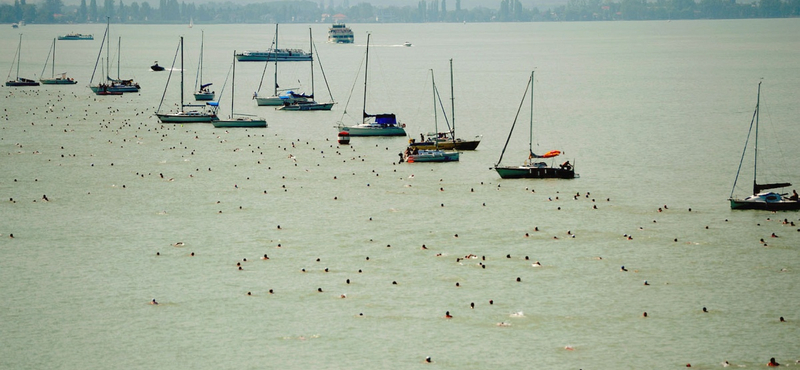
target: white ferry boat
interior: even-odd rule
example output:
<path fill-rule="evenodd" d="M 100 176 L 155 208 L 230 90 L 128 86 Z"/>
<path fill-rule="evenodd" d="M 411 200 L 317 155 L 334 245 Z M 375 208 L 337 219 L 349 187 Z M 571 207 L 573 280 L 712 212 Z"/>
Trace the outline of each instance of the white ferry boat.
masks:
<path fill-rule="evenodd" d="M 92 40 L 94 39 L 92 34 L 68 33 L 70 34 L 58 36 L 58 40 Z"/>
<path fill-rule="evenodd" d="M 328 43 L 354 43 L 354 36 L 352 30 L 343 23 L 337 23 L 332 25 L 329 29 L 328 38 Z"/>
<path fill-rule="evenodd" d="M 246 51 L 235 54 L 237 61 L 244 62 L 251 62 L 255 61 L 262 62 L 270 62 L 311 61 L 312 59 L 312 53 L 304 51 L 300 49 L 270 49 L 265 51 Z"/>

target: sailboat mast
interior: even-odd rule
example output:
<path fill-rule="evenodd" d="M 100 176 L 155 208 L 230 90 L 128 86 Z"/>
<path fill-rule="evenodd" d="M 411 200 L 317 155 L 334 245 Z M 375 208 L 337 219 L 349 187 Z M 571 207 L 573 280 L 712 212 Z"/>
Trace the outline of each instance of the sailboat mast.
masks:
<path fill-rule="evenodd" d="M 369 56 L 369 45 L 370 35 L 368 32 L 367 39 L 366 47 L 365 62 L 365 70 L 364 87 L 362 116 L 362 120 L 367 117 L 366 109 L 367 93 L 368 68 Z"/>
<path fill-rule="evenodd" d="M 22 34 L 20 34 L 20 38 L 18 46 L 17 54 L 18 58 L 17 63 L 16 80 L 19 80 L 19 73 L 21 54 L 21 50 Z"/>
<path fill-rule="evenodd" d="M 181 61 L 181 86 L 180 93 L 181 111 L 183 110 L 184 106 L 184 43 L 184 39 L 182 35 L 180 38 Z"/>
<path fill-rule="evenodd" d="M 107 17 L 107 28 L 108 38 L 106 39 L 107 49 L 106 67 L 105 72 L 106 75 L 105 79 L 107 80 L 109 79 L 110 69 L 110 17 Z"/>
<path fill-rule="evenodd" d="M 234 118 L 234 110 L 235 82 L 235 72 L 236 60 L 235 56 L 236 54 L 235 49 L 233 55 L 232 75 L 231 96 L 231 112 L 230 119 L 233 120 Z"/>
<path fill-rule="evenodd" d="M 531 75 L 531 79 L 530 83 L 531 87 L 530 112 L 531 110 L 530 117 L 530 123 L 529 150 L 529 154 L 532 154 L 533 128 L 533 123 L 534 101 L 534 71 L 532 71 Z"/>
<path fill-rule="evenodd" d="M 56 54 L 55 56 L 56 50 L 56 38 L 54 38 L 53 41 L 53 55 L 51 71 L 51 78 L 54 78 L 55 76 L 54 70 L 55 60 Z"/>
<path fill-rule="evenodd" d="M 275 49 L 273 50 L 273 54 L 275 57 L 275 61 L 274 82 L 274 92 L 273 96 L 277 96 L 278 94 L 278 83 L 277 79 L 278 75 L 278 62 L 277 53 L 279 49 L 278 48 L 278 25 L 276 22 L 275 41 Z"/>
<path fill-rule="evenodd" d="M 118 58 L 117 75 L 117 79 L 120 80 L 120 66 L 121 60 L 120 62 L 121 54 L 121 37 L 119 37 L 118 40 Z"/>
<path fill-rule="evenodd" d="M 453 68 L 453 61 L 451 57 L 450 62 L 450 76 L 451 98 L 451 109 L 452 129 L 451 127 L 452 133 L 451 131 L 452 140 L 455 141 L 455 116 L 454 103 Z"/>
<path fill-rule="evenodd" d="M 436 97 L 437 93 L 435 85 L 435 80 L 434 73 L 433 69 L 430 69 L 431 72 L 432 82 L 433 101 L 434 115 L 435 131 L 438 135 L 438 123 L 437 104 L 436 106 L 437 101 Z"/>
<path fill-rule="evenodd" d="M 754 158 L 754 167 L 753 184 L 754 190 L 753 194 L 760 193 L 757 184 L 757 177 L 758 155 L 758 137 L 759 121 L 760 99 L 760 91 L 761 83 L 759 80 L 758 88 L 756 109 L 755 110 L 755 145 L 754 150 L 755 154 Z"/>
<path fill-rule="evenodd" d="M 311 92 L 312 100 L 315 93 L 314 78 L 313 57 L 313 41 L 312 30 L 313 29 L 309 28 L 309 39 L 310 41 L 309 52 L 311 55 L 310 63 L 311 67 Z"/>
<path fill-rule="evenodd" d="M 203 70 L 203 55 L 204 49 L 203 51 L 204 45 L 204 31 L 201 31 L 201 48 L 200 53 L 199 74 L 199 78 L 200 86 L 202 89 L 203 78 L 203 74 L 202 76 Z"/>

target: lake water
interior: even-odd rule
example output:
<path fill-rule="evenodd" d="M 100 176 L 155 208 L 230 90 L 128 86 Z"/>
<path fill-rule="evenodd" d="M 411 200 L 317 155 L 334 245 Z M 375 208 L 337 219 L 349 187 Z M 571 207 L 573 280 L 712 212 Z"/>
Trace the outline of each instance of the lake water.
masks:
<path fill-rule="evenodd" d="M 79 80 L 78 86 L 2 87 L 0 137 L 0 369 L 42 369 L 174 368 L 187 369 L 325 368 L 329 369 L 422 368 L 473 369 L 631 369 L 718 368 L 726 360 L 738 367 L 763 368 L 771 356 L 795 368 L 800 334 L 798 228 L 779 221 L 800 222 L 797 212 L 730 211 L 728 199 L 762 80 L 762 140 L 773 143 L 765 174 L 786 182 L 800 182 L 797 146 L 800 91 L 800 19 L 718 21 L 478 24 L 353 24 L 355 45 L 325 44 L 327 24 L 310 25 L 336 105 L 331 112 L 284 112 L 257 106 L 251 98 L 265 72 L 262 63 L 237 63 L 235 111 L 265 117 L 268 129 L 216 129 L 207 124 L 161 125 L 154 116 L 169 73 L 148 71 L 154 60 L 170 68 L 180 35 L 184 35 L 187 95 L 194 89 L 201 30 L 205 32 L 205 78 L 220 92 L 234 51 L 268 48 L 275 25 L 148 26 L 112 25 L 112 76 L 116 74 L 116 44 L 121 36 L 120 77 L 137 79 L 141 93 L 99 98 L 87 89 L 105 25 L 33 25 L 3 31 L 1 69 L 10 70 L 18 32 L 24 32 L 21 76 L 38 78 L 53 37 L 70 32 L 94 33 L 95 41 L 59 41 L 56 68 Z M 449 98 L 449 59 L 453 58 L 457 136 L 483 136 L 478 151 L 462 153 L 460 163 L 396 163 L 408 138 L 353 138 L 351 146 L 336 145 L 336 121 L 354 124 L 360 114 L 365 33 L 371 32 L 368 112 L 396 112 L 411 137 L 434 130 L 430 68 L 444 99 Z M 573 180 L 501 180 L 491 168 L 499 158 L 531 70 L 536 70 L 535 151 L 562 150 L 581 176 Z M 527 157 L 527 115 L 524 111 L 503 163 L 520 163 Z M 309 89 L 307 63 L 280 64 L 280 86 Z M 281 25 L 279 46 L 308 49 L 308 25 Z M 178 104 L 178 89 L 167 89 L 165 108 Z M 273 67 L 269 67 L 260 93 L 271 94 Z M 751 170 L 744 170 L 738 194 L 746 194 Z M 229 84 L 221 101 L 223 116 L 230 110 Z M 317 70 L 316 94 L 328 97 Z"/>

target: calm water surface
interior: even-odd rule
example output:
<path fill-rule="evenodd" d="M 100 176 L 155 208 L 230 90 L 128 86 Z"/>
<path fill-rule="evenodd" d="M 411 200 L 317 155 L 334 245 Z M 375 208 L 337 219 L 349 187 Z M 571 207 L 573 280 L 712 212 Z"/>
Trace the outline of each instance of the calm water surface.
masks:
<path fill-rule="evenodd" d="M 353 24 L 355 45 L 324 44 L 327 25 L 311 25 L 335 105 L 332 112 L 282 112 L 256 106 L 251 97 L 266 73 L 262 95 L 271 93 L 272 69 L 258 63 L 237 64 L 235 111 L 265 117 L 270 128 L 220 130 L 204 124 L 160 125 L 154 116 L 169 73 L 147 70 L 154 60 L 171 67 L 179 36 L 184 35 L 187 95 L 194 87 L 202 29 L 205 33 L 205 79 L 221 90 L 235 50 L 264 49 L 271 43 L 275 25 L 111 26 L 112 45 L 121 38 L 120 76 L 138 80 L 142 93 L 113 97 L 94 97 L 87 88 L 105 25 L 25 26 L 21 75 L 38 78 L 53 36 L 72 32 L 95 33 L 95 41 L 59 42 L 56 67 L 79 80 L 78 86 L 2 87 L 0 137 L 0 334 L 0 368 L 21 369 L 183 368 L 187 369 L 300 368 L 619 369 L 719 368 L 725 360 L 742 367 L 763 368 L 771 356 L 791 367 L 798 367 L 798 228 L 779 221 L 800 221 L 797 213 L 731 212 L 727 201 L 756 99 L 756 84 L 762 80 L 762 138 L 773 143 L 766 175 L 785 181 L 800 182 L 797 156 L 800 41 L 800 20 L 511 24 Z M 458 136 L 484 136 L 478 151 L 462 153 L 460 163 L 396 164 L 405 138 L 354 138 L 351 146 L 337 146 L 335 122 L 354 123 L 360 113 L 365 33 L 372 32 L 368 112 L 395 112 L 413 138 L 434 128 L 429 70 L 434 68 L 440 93 L 449 98 L 448 59 L 453 58 Z M 536 152 L 559 149 L 576 164 L 579 180 L 500 180 L 494 170 L 531 70 L 536 69 Z M 279 85 L 305 91 L 309 88 L 308 64 L 281 64 Z M 279 46 L 308 49 L 308 25 L 281 25 Z M 527 152 L 526 117 L 506 152 L 506 163 L 523 162 Z M 0 41 L 3 50 L 15 50 L 17 30 L 6 29 Z M 178 104 L 178 89 L 167 89 L 165 108 Z M 221 101 L 224 116 L 230 108 L 229 83 Z M 319 70 L 316 95 L 328 97 Z M 0 66 L 10 71 L 12 54 L 6 53 Z M 116 75 L 116 44 L 112 46 L 112 75 Z M 455 262 L 470 253 L 479 257 Z"/>

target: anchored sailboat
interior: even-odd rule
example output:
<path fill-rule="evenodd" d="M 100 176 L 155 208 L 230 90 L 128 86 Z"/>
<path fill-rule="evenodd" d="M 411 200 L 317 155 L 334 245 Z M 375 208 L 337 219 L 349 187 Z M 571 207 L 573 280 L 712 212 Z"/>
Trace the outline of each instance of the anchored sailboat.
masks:
<path fill-rule="evenodd" d="M 16 57 L 16 76 L 14 80 L 9 80 L 4 84 L 7 86 L 17 87 L 24 86 L 40 86 L 39 82 L 30 79 L 19 77 L 19 70 L 20 66 L 21 52 L 22 34 L 20 34 L 19 42 L 15 57 Z M 7 77 L 10 78 L 11 69 Z M 12 62 L 12 70 L 14 65 Z"/>
<path fill-rule="evenodd" d="M 558 156 L 562 153 L 557 150 L 553 150 L 541 155 L 534 154 L 532 149 L 533 145 L 533 95 L 534 71 L 531 75 L 511 129 L 508 137 L 500 157 L 494 168 L 501 178 L 555 178 L 570 179 L 576 177 L 573 165 L 567 161 L 557 167 L 549 165 L 541 159 L 552 158 Z M 516 166 L 500 166 L 505 152 L 513 132 L 520 111 L 525 100 L 528 90 L 530 90 L 530 127 L 528 157 L 524 164 Z"/>
<path fill-rule="evenodd" d="M 113 79 L 106 74 L 104 82 L 101 82 L 96 85 L 91 85 L 98 66 L 97 61 L 90 82 L 90 89 L 96 94 L 101 95 L 125 93 L 136 92 L 140 91 L 140 85 L 132 79 L 121 79 L 120 76 L 121 38 L 120 37 L 118 44 L 117 71 L 117 78 Z M 104 43 L 107 51 L 106 64 L 106 73 L 110 72 L 110 67 L 109 63 L 110 59 L 110 21 L 107 17 L 107 25 L 98 55 L 97 60 L 99 63 L 102 52 Z"/>
<path fill-rule="evenodd" d="M 234 50 L 234 55 L 232 67 L 231 102 L 231 113 L 229 119 L 225 120 L 217 120 L 211 121 L 215 128 L 243 128 L 264 127 L 268 127 L 265 119 L 258 117 L 248 116 L 241 114 L 237 117 L 234 112 L 235 90 L 235 77 L 236 53 Z"/>
<path fill-rule="evenodd" d="M 194 105 L 184 104 L 184 74 L 183 61 L 184 57 L 183 50 L 183 37 L 180 37 L 179 47 L 181 62 L 180 75 L 181 73 L 180 90 L 180 107 L 177 113 L 159 113 L 164 101 L 171 76 L 174 69 L 175 60 L 173 60 L 173 68 L 170 69 L 170 73 L 166 83 L 164 92 L 156 114 L 159 120 L 163 123 L 183 123 L 210 122 L 218 119 L 214 108 L 210 111 L 186 110 L 187 107 L 205 107 L 205 105 Z M 177 50 L 176 57 L 177 59 Z"/>
<path fill-rule="evenodd" d="M 481 139 L 480 135 L 470 140 L 456 137 L 455 132 L 455 113 L 453 79 L 453 60 L 450 58 L 450 76 L 451 98 L 451 113 L 452 125 L 448 124 L 448 132 L 440 132 L 438 129 L 438 122 L 435 126 L 435 132 L 427 134 L 427 138 L 422 137 L 420 142 L 412 142 L 409 146 L 419 149 L 444 149 L 467 150 L 475 150 L 480 143 Z M 435 92 L 438 97 L 438 90 Z"/>
<path fill-rule="evenodd" d="M 209 87 L 213 83 L 203 83 L 203 76 L 204 36 L 204 32 L 201 31 L 201 40 L 200 57 L 198 67 L 198 71 L 195 85 L 196 91 L 194 94 L 195 100 L 200 101 L 209 101 L 214 100 L 215 96 L 215 92 L 210 90 Z"/>
<path fill-rule="evenodd" d="M 369 114 L 366 111 L 366 107 L 368 87 L 369 44 L 370 36 L 368 33 L 365 56 L 365 64 L 364 91 L 362 109 L 362 116 L 361 123 L 353 126 L 345 126 L 340 120 L 337 127 L 340 132 L 346 132 L 351 136 L 405 136 L 404 124 L 398 124 L 395 113 Z"/>
<path fill-rule="evenodd" d="M 43 84 L 78 84 L 75 80 L 66 76 L 66 72 L 62 72 L 58 78 L 55 73 L 55 67 L 56 45 L 56 40 L 54 37 L 51 52 L 52 56 L 51 71 L 51 78 L 40 78 L 40 82 Z M 47 61 L 50 60 L 49 55 L 43 68 L 41 76 L 43 76 L 47 65 Z"/>
<path fill-rule="evenodd" d="M 331 110 L 334 104 L 334 101 L 322 103 L 315 101 L 314 67 L 313 58 L 310 60 L 311 70 L 311 95 L 299 95 L 292 93 L 290 99 L 281 98 L 285 101 L 290 100 L 294 100 L 295 95 L 307 99 L 304 101 L 295 101 L 291 103 L 286 103 L 279 110 L 300 111 L 325 110 Z M 309 27 L 310 49 L 312 52 L 316 51 L 313 41 L 312 31 Z M 324 71 L 320 62 L 320 68 L 323 74 L 324 79 L 328 88 L 329 95 L 331 95 L 330 89 L 327 83 L 327 79 L 324 75 Z M 317 57 L 319 60 L 319 56 L 317 52 Z"/>
<path fill-rule="evenodd" d="M 764 191 L 769 189 L 784 188 L 792 185 L 787 182 L 758 184 L 758 143 L 760 99 L 761 84 L 759 81 L 758 88 L 757 103 L 753 115 L 742 155 L 734 184 L 729 199 L 731 205 L 731 209 L 750 209 L 776 211 L 779 210 L 796 210 L 800 209 L 800 201 L 796 192 L 788 198 L 784 197 L 785 194 Z M 748 147 L 751 132 L 754 134 L 754 142 L 753 155 L 754 159 L 753 168 L 753 186 L 752 195 L 745 198 L 734 198 L 735 189 Z"/>
<path fill-rule="evenodd" d="M 298 60 L 290 60 L 283 59 L 278 56 L 278 52 L 292 54 L 292 52 L 278 49 L 278 24 L 276 24 L 275 38 L 272 45 L 275 45 L 274 53 L 266 52 L 264 57 L 267 63 L 265 64 L 264 71 L 266 71 L 270 61 L 275 61 L 273 92 L 273 96 L 263 97 L 257 95 L 260 91 L 261 85 L 254 96 L 258 106 L 282 106 L 286 104 L 290 104 L 300 102 L 307 102 L 309 98 L 295 93 L 287 89 L 282 95 L 278 93 L 279 86 L 278 81 L 278 63 L 281 61 L 313 61 L 312 55 L 308 52 L 306 57 Z M 241 54 L 236 56 L 238 61 L 249 61 L 246 59 L 242 59 Z M 262 83 L 263 81 L 263 73 L 262 75 Z"/>

